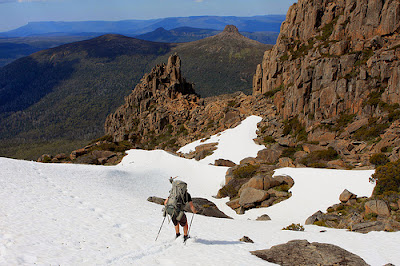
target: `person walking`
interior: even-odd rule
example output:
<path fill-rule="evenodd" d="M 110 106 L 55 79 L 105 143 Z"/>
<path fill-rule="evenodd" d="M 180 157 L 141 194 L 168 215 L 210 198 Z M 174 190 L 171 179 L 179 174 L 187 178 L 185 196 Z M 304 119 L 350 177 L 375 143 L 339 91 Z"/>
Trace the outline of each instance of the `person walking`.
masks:
<path fill-rule="evenodd" d="M 170 180 L 172 187 L 169 197 L 164 201 L 165 209 L 165 213 L 168 213 L 171 217 L 171 219 L 175 227 L 176 237 L 177 239 L 181 235 L 179 226 L 183 227 L 184 239 L 184 243 L 189 238 L 188 231 L 188 222 L 184 210 L 186 203 L 189 203 L 190 208 L 193 213 L 197 213 L 192 201 L 191 195 L 187 191 L 187 184 L 184 182 L 179 180 L 175 180 L 171 176 Z"/>

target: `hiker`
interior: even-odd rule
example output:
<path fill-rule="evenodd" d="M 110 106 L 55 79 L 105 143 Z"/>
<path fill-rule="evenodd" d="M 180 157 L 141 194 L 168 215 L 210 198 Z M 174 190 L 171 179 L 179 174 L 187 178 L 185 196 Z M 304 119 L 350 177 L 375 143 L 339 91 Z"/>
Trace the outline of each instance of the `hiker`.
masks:
<path fill-rule="evenodd" d="M 169 196 L 164 202 L 165 208 L 165 212 L 164 214 L 168 213 L 171 217 L 173 223 L 175 227 L 176 235 L 177 239 L 180 235 L 180 230 L 179 225 L 183 227 L 184 237 L 184 242 L 189 238 L 188 233 L 188 225 L 187 218 L 184 212 L 185 203 L 189 203 L 191 209 L 194 214 L 197 213 L 192 201 L 191 195 L 187 191 L 187 185 L 185 182 L 178 180 L 174 180 L 171 176 L 170 181 L 172 184 L 172 188 Z"/>

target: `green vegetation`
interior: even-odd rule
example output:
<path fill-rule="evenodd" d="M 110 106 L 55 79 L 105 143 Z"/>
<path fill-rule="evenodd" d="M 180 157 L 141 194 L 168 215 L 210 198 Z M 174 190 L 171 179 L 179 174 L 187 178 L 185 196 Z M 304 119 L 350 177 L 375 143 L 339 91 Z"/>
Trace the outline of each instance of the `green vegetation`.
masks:
<path fill-rule="evenodd" d="M 356 114 L 350 114 L 347 112 L 341 112 L 339 116 L 333 125 L 329 124 L 323 125 L 323 127 L 333 132 L 342 131 L 346 126 L 352 122 L 356 116 Z"/>
<path fill-rule="evenodd" d="M 395 162 L 390 162 L 384 165 L 379 166 L 375 171 L 371 178 L 371 181 L 376 183 L 375 188 L 373 194 L 376 195 L 382 195 L 390 192 L 395 193 L 400 193 L 400 159 Z"/>
<path fill-rule="evenodd" d="M 371 117 L 369 120 L 368 124 L 355 131 L 354 136 L 355 139 L 362 141 L 367 141 L 372 140 L 376 138 L 386 130 L 390 125 L 390 124 L 384 121 L 380 121 L 379 123 L 377 118 Z"/>
<path fill-rule="evenodd" d="M 376 221 L 376 220 L 378 216 L 376 213 L 369 213 L 367 214 L 366 214 L 364 218 L 365 220 L 369 220 Z"/>
<path fill-rule="evenodd" d="M 264 136 L 263 138 L 263 142 L 266 144 L 276 143 L 276 140 L 271 136 Z"/>
<path fill-rule="evenodd" d="M 300 123 L 297 116 L 294 117 L 288 120 L 285 120 L 284 123 L 283 135 L 287 135 L 291 134 L 294 137 L 296 137 L 296 140 L 299 141 L 307 141 L 307 138 L 308 136 L 304 126 Z"/>
<path fill-rule="evenodd" d="M 233 171 L 233 174 L 234 178 L 240 178 L 238 179 L 246 178 L 250 178 L 255 175 L 260 166 L 258 165 L 248 164 L 244 164 L 246 165 L 241 166 Z"/>
<path fill-rule="evenodd" d="M 247 94 L 252 94 L 252 83 L 254 72 L 257 66 L 262 60 L 265 51 L 273 46 L 264 44 L 254 45 L 253 41 L 233 40 L 226 41 L 226 39 L 214 36 L 208 38 L 189 43 L 178 44 L 172 48 L 171 53 L 176 53 L 180 56 L 182 63 L 182 74 L 187 80 L 196 84 L 195 88 L 196 92 L 203 97 L 213 96 L 241 91 Z M 167 61 L 169 54 L 165 54 L 156 60 L 156 63 Z"/>
<path fill-rule="evenodd" d="M 318 226 L 327 227 L 328 227 L 325 221 L 315 221 L 313 224 Z"/>
<path fill-rule="evenodd" d="M 330 147 L 326 150 L 322 150 L 314 151 L 310 153 L 305 157 L 301 159 L 300 163 L 301 163 L 309 167 L 324 168 L 326 168 L 326 162 L 333 160 L 340 158 L 339 157 L 338 153 L 331 147 Z"/>
<path fill-rule="evenodd" d="M 274 96 L 275 94 L 283 89 L 283 85 L 280 86 L 272 90 L 268 91 L 263 94 L 265 97 L 270 98 Z"/>
<path fill-rule="evenodd" d="M 301 231 L 304 231 L 305 230 L 303 226 L 300 224 L 296 224 L 292 223 L 292 224 L 282 229 L 283 230 Z"/>
<path fill-rule="evenodd" d="M 299 145 L 295 147 L 288 147 L 284 149 L 280 157 L 282 158 L 284 157 L 288 157 L 292 159 L 294 159 L 294 154 L 297 152 L 302 150 L 302 147 Z"/>
<path fill-rule="evenodd" d="M 157 63 L 166 62 L 171 53 L 177 52 L 181 57 L 183 74 L 187 80 L 196 83 L 196 91 L 203 96 L 223 94 L 245 89 L 250 94 L 253 71 L 262 59 L 264 51 L 270 46 L 261 44 L 250 51 L 245 43 L 232 42 L 228 44 L 216 39 L 176 45 L 148 42 L 116 35 L 107 35 L 98 38 L 70 44 L 39 52 L 31 56 L 23 58 L 0 69 L 0 88 L 8 88 L 0 91 L 0 156 L 34 160 L 44 153 L 68 153 L 75 149 L 104 134 L 104 122 L 107 116 L 124 103 L 124 97 L 129 94 L 145 73 L 149 72 Z M 160 143 L 155 135 L 149 142 L 149 147 L 167 142 L 166 138 Z M 208 51 L 214 45 L 223 47 L 222 51 Z M 231 53 L 240 55 L 240 58 L 233 57 L 229 59 Z M 188 134 L 187 130 L 182 128 L 180 134 Z M 174 139 L 169 139 L 170 144 L 174 145 Z"/>
<path fill-rule="evenodd" d="M 385 154 L 381 153 L 377 153 L 372 155 L 369 160 L 370 163 L 375 165 L 376 166 L 384 165 L 390 162 L 389 161 L 388 157 Z"/>
<path fill-rule="evenodd" d="M 339 16 L 336 16 L 331 22 L 323 26 L 321 30 L 321 35 L 316 37 L 317 39 L 322 41 L 326 40 L 331 36 L 335 26 L 339 18 Z"/>

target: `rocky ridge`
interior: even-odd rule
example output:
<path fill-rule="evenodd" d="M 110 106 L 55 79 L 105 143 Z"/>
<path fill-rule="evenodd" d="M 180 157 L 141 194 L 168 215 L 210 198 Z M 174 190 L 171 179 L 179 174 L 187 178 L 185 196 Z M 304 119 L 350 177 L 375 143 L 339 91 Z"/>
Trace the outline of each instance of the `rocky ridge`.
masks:
<path fill-rule="evenodd" d="M 115 113 L 109 115 L 105 123 L 105 132 L 113 138 L 115 142 L 127 141 L 137 148 L 152 149 L 162 148 L 171 151 L 175 151 L 180 147 L 196 139 L 201 139 L 236 125 L 247 116 L 267 105 L 265 101 L 240 93 L 202 99 L 195 93 L 193 84 L 186 82 L 181 73 L 181 62 L 178 55 L 172 55 L 166 64 L 157 65 L 151 72 L 145 75 L 129 96 L 125 97 L 125 104 L 117 109 Z"/>

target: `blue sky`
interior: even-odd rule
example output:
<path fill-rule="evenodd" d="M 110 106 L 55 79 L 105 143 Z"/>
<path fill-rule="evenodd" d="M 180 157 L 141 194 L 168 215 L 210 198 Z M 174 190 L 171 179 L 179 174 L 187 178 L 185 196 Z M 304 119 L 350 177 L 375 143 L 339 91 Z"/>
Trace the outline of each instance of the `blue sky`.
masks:
<path fill-rule="evenodd" d="M 239 16 L 249 16 L 273 14 L 285 14 L 292 3 L 297 2 L 296 0 L 185 0 L 0 0 L 0 32 L 14 29 L 34 21 L 72 21 L 105 20 L 112 21 L 130 19 L 144 19 L 174 17 L 182 17 L 202 15 Z"/>

